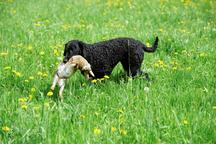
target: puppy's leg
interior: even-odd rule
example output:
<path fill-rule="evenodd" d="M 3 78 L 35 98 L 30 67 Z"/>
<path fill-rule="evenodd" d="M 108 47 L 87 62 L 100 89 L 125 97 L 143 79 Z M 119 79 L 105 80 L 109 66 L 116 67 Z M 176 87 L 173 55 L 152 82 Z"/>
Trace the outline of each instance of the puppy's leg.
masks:
<path fill-rule="evenodd" d="M 56 75 L 58 74 L 55 74 L 53 80 L 52 87 L 51 85 L 51 90 L 54 90 L 57 83 L 59 79 L 60 78 Z"/>
<path fill-rule="evenodd" d="M 59 93 L 59 97 L 63 100 L 63 92 L 65 85 L 65 81 L 67 80 L 63 79 L 59 79 L 58 84 L 60 87 Z"/>

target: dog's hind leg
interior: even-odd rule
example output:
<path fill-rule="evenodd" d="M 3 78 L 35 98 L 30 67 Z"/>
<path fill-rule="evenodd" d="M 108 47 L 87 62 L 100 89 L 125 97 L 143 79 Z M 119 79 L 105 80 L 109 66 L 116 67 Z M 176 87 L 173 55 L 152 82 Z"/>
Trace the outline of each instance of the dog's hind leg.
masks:
<path fill-rule="evenodd" d="M 63 100 L 63 92 L 65 85 L 65 79 L 59 79 L 58 84 L 60 87 L 59 93 L 59 97 Z"/>

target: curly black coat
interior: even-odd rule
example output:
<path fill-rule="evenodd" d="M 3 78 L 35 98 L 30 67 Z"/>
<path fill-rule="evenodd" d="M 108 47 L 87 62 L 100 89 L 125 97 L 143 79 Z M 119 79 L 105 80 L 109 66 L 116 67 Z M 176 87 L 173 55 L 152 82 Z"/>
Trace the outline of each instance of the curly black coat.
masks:
<path fill-rule="evenodd" d="M 115 67 L 120 61 L 123 66 L 124 70 L 126 71 L 128 75 L 134 76 L 138 74 L 140 74 L 141 70 L 140 69 L 144 56 L 144 51 L 147 52 L 153 52 L 157 49 L 158 43 L 158 37 L 156 37 L 155 41 L 152 47 L 148 47 L 144 44 L 141 42 L 132 38 L 118 38 L 100 42 L 92 44 L 88 44 L 78 40 L 72 40 L 68 42 L 65 44 L 64 55 L 64 62 L 67 62 L 72 56 L 76 55 L 80 55 L 84 57 L 91 65 L 93 72 L 94 73 L 96 78 L 100 78 L 104 76 L 105 75 L 110 75 L 114 67 Z"/>

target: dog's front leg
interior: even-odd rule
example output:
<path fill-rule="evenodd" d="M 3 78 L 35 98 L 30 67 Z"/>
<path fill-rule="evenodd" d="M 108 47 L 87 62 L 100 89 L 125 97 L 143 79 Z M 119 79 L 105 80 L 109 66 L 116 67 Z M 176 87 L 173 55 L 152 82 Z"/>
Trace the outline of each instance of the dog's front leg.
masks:
<path fill-rule="evenodd" d="M 63 79 L 59 79 L 58 83 L 60 87 L 59 93 L 59 97 L 60 97 L 62 101 L 63 99 L 63 92 L 65 85 L 65 81 L 67 80 Z"/>
<path fill-rule="evenodd" d="M 60 78 L 56 75 L 58 74 L 55 74 L 53 80 L 52 87 L 51 85 L 51 90 L 54 90 L 57 83 L 59 79 Z"/>

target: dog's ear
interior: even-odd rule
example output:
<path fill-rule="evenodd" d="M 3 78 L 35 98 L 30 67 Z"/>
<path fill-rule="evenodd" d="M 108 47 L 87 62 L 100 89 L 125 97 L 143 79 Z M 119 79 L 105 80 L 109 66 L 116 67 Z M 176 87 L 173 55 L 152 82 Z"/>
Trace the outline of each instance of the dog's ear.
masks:
<path fill-rule="evenodd" d="M 65 46 L 63 56 L 66 56 L 67 48 L 67 44 L 69 43 L 66 43 Z"/>
<path fill-rule="evenodd" d="M 84 57 L 86 57 L 86 54 L 85 43 L 81 41 L 80 42 L 79 40 L 78 45 L 80 49 L 80 55 Z"/>

